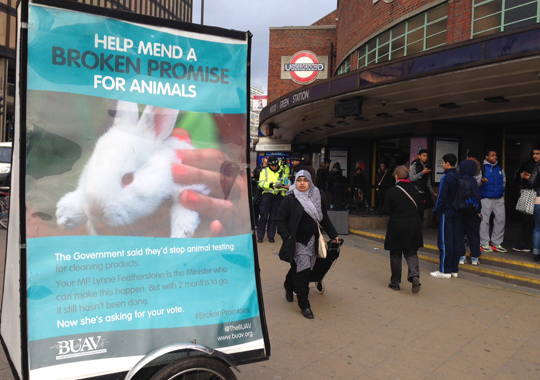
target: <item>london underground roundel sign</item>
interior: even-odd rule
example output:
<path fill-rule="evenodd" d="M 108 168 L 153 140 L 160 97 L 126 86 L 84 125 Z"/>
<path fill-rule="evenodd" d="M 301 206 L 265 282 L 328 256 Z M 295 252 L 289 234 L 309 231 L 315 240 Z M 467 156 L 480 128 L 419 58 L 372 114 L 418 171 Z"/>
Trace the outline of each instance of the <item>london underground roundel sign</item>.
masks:
<path fill-rule="evenodd" d="M 318 77 L 319 72 L 324 71 L 325 67 L 324 63 L 320 63 L 318 57 L 313 53 L 309 51 L 299 51 L 291 59 L 290 63 L 285 64 L 284 70 L 291 73 L 290 74 L 294 82 L 301 84 L 308 84 L 314 81 Z"/>

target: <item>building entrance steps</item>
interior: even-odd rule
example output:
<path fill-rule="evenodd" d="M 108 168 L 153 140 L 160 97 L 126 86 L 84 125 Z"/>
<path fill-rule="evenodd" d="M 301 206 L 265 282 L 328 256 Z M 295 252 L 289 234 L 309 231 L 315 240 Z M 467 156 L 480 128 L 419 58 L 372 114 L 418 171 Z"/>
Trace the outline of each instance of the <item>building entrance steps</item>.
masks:
<path fill-rule="evenodd" d="M 492 278 L 512 284 L 536 289 L 540 289 L 540 264 L 533 262 L 532 253 L 520 252 L 512 251 L 513 242 L 509 241 L 504 241 L 503 246 L 508 249 L 507 253 L 494 252 L 484 253 L 480 256 L 480 264 L 476 266 L 471 265 L 471 261 L 470 252 L 467 246 L 466 261 L 466 265 L 459 265 L 459 270 L 476 274 L 485 277 Z M 437 247 L 437 228 L 423 228 L 424 247 L 419 250 L 418 255 L 421 260 L 435 263 L 439 263 L 439 251 Z M 383 242 L 385 238 L 386 229 L 354 229 L 350 228 L 348 232 L 376 241 Z"/>

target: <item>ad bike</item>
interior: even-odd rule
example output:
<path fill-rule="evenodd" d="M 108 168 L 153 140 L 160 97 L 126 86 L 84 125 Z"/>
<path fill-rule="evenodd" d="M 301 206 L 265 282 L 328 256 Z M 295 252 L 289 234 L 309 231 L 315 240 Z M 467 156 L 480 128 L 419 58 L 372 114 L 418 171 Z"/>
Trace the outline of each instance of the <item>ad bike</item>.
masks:
<path fill-rule="evenodd" d="M 248 175 L 251 33 L 187 23 L 94 6 L 66 0 L 22 0 L 17 3 L 17 45 L 16 112 L 10 193 L 0 193 L 1 226 L 7 229 L 10 206 L 12 214 L 7 243 L 0 327 L 2 344 L 16 380 L 235 380 L 241 365 L 270 359 L 270 343 L 265 315 Z"/>

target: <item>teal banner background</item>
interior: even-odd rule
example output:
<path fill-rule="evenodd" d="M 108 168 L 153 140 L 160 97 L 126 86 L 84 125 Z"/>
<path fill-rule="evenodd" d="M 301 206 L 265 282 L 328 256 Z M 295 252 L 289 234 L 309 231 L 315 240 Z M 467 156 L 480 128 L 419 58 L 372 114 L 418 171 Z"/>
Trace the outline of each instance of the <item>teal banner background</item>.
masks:
<path fill-rule="evenodd" d="M 188 111 L 231 114 L 246 112 L 246 66 L 237 62 L 247 62 L 247 44 L 243 41 L 237 41 L 185 32 L 174 31 L 162 28 L 158 30 L 112 19 L 71 11 L 32 5 L 29 11 L 28 89 L 66 92 L 128 101 Z M 155 70 L 148 71 L 150 60 L 155 61 Z M 101 76 L 101 83 L 95 84 L 95 75 Z M 157 93 L 160 84 L 167 94 Z M 139 50 L 141 42 L 149 50 Z M 189 66 L 193 66 L 193 73 L 188 74 Z M 168 58 L 163 47 L 173 56 Z M 143 82 L 150 85 L 150 89 L 144 87 Z M 135 81 L 137 90 L 132 87 Z M 58 48 L 64 49 L 62 55 Z M 175 63 L 179 65 L 173 70 Z"/>
<path fill-rule="evenodd" d="M 28 291 L 29 337 L 30 341 L 65 335 L 82 334 L 94 332 L 211 325 L 251 318 L 259 315 L 254 273 L 252 235 L 197 239 L 193 238 L 180 239 L 110 236 L 72 236 L 28 239 Z M 117 256 L 91 258 L 90 253 L 117 252 Z M 153 309 L 155 316 L 149 316 Z"/>

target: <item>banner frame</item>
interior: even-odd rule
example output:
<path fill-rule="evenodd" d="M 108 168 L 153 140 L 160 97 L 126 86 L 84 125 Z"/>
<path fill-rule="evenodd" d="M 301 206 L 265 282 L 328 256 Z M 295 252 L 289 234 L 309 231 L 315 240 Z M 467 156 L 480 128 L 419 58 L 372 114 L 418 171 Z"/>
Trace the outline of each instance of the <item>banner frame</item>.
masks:
<path fill-rule="evenodd" d="M 29 360 L 28 323 L 28 300 L 26 292 L 28 285 L 27 271 L 26 226 L 26 144 L 20 142 L 26 141 L 28 72 L 28 30 L 29 8 L 31 4 L 41 5 L 90 14 L 143 25 L 156 26 L 207 35 L 223 37 L 247 42 L 247 49 L 246 88 L 250 88 L 251 47 L 252 35 L 249 31 L 245 32 L 154 17 L 118 10 L 99 7 L 66 0 L 19 0 L 18 5 L 20 13 L 20 20 L 18 30 L 18 52 L 17 56 L 19 73 L 17 87 L 19 99 L 19 141 L 14 141 L 14 144 L 19 144 L 18 157 L 13 157 L 19 161 L 19 186 L 18 199 L 12 199 L 19 204 L 19 233 L 20 243 L 18 258 L 20 262 L 19 273 L 20 333 L 21 342 L 20 353 L 21 374 L 17 368 L 2 334 L 0 339 L 13 374 L 17 380 L 26 380 L 30 378 Z M 258 298 L 258 302 L 264 348 L 231 354 L 238 364 L 246 364 L 268 359 L 270 355 L 270 343 L 264 306 L 258 254 L 255 232 L 255 221 L 252 202 L 249 202 L 249 207 L 254 260 L 254 275 Z M 250 175 L 250 154 L 249 139 L 246 137 L 246 163 L 245 167 L 249 200 L 252 195 L 251 187 L 249 183 Z M 119 379 L 118 375 L 128 372 L 118 372 L 99 376 L 100 379 Z M 246 115 L 249 115 L 250 93 L 246 90 Z M 246 117 L 245 132 L 248 137 L 250 128 L 249 117 Z M 6 250 L 6 261 L 8 255 L 18 254 Z"/>

